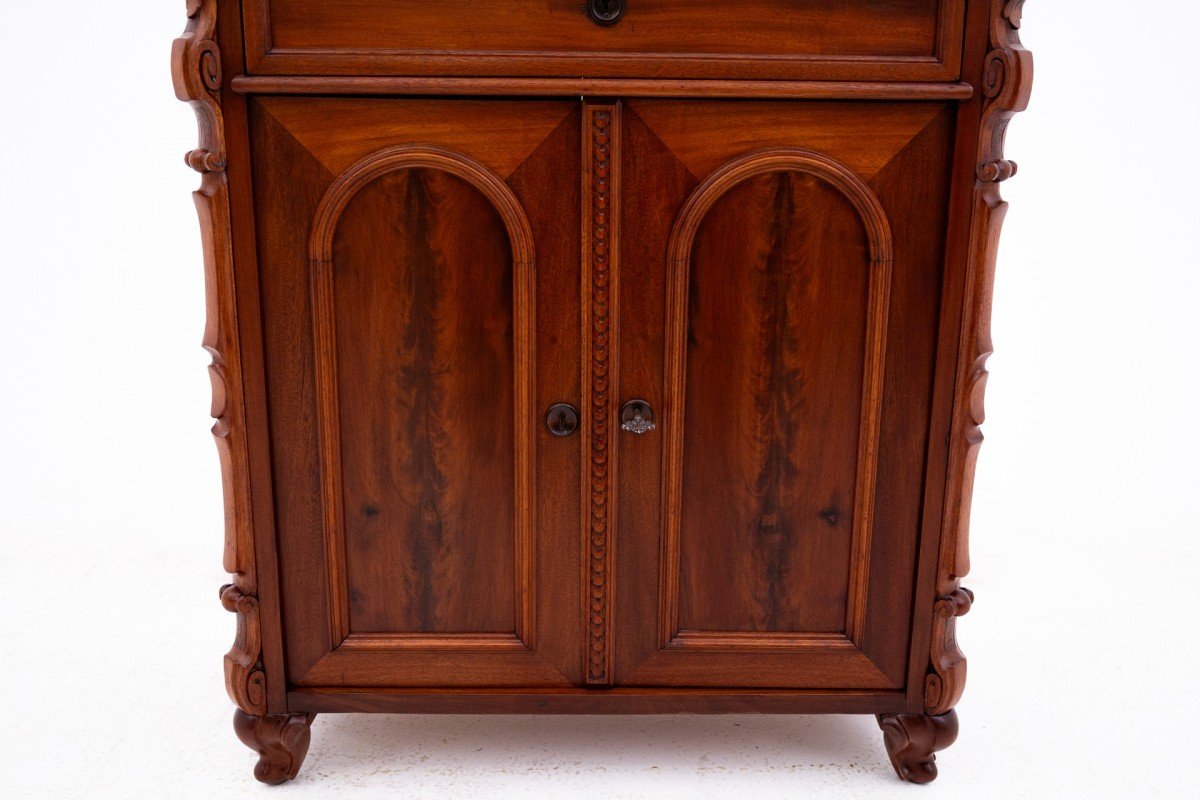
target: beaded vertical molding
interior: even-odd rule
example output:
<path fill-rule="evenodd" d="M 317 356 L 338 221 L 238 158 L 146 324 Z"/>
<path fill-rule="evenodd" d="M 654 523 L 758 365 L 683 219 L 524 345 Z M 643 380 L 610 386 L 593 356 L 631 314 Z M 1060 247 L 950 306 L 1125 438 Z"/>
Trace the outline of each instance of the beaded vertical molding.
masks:
<path fill-rule="evenodd" d="M 990 327 L 993 283 L 999 237 L 1007 206 L 1000 194 L 1000 184 L 1017 173 L 1017 165 L 1004 157 L 1005 134 L 1011 118 L 1028 106 L 1033 73 L 1033 55 L 1022 46 L 1018 35 L 1024 0 L 992 0 L 989 36 L 990 51 L 985 57 L 981 90 L 984 98 L 968 252 L 969 257 L 958 359 L 955 404 L 952 415 L 948 483 L 939 556 L 930 663 L 925 686 L 925 714 L 946 715 L 960 699 L 966 680 L 966 661 L 956 642 L 956 618 L 969 612 L 974 595 L 959 584 L 970 568 L 968 545 L 970 509 L 976 463 L 983 436 L 981 429 L 985 418 L 984 397 L 988 374 L 986 364 L 993 348 Z"/>
<path fill-rule="evenodd" d="M 176 96 L 194 108 L 199 128 L 199 146 L 184 157 L 187 164 L 201 174 L 201 185 L 193 195 L 201 226 L 205 266 L 206 316 L 203 347 L 211 356 L 213 433 L 220 460 L 225 511 L 224 567 L 234 581 L 220 589 L 221 602 L 226 609 L 237 614 L 237 632 L 234 645 L 224 659 L 227 691 L 239 709 L 250 715 L 264 715 L 266 710 L 266 680 L 261 661 L 262 651 L 250 507 L 248 455 L 237 317 L 223 118 L 220 95 L 223 82 L 220 50 L 216 42 L 217 4 L 214 0 L 187 0 L 188 23 L 182 36 L 175 40 L 172 51 L 172 73 Z"/>
<path fill-rule="evenodd" d="M 613 597 L 612 588 L 614 556 L 612 538 L 614 511 L 615 450 L 617 350 L 619 144 L 620 104 L 585 106 L 583 145 L 583 200 L 585 204 L 583 236 L 583 361 L 585 464 L 583 472 L 584 532 L 585 541 L 584 594 L 586 629 L 584 675 L 588 685 L 608 685 L 613 682 L 610 632 Z"/>

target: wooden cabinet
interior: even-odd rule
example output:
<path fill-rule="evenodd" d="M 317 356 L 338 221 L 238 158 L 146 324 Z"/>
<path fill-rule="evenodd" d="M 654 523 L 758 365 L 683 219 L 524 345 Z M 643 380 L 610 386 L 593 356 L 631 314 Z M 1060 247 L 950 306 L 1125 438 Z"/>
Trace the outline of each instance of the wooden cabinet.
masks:
<path fill-rule="evenodd" d="M 968 611 L 966 528 L 986 369 L 990 283 L 1003 205 L 997 185 L 1016 170 L 1002 155 L 1004 126 L 1027 103 L 1032 61 L 1019 44 L 1020 0 L 900 0 L 882 3 L 613 1 L 518 3 L 486 13 L 469 3 L 190 0 L 188 29 L 173 50 L 177 93 L 197 109 L 202 143 L 186 160 L 204 176 L 196 196 L 205 242 L 214 403 L 227 506 L 225 607 L 237 613 L 238 637 L 224 664 L 239 738 L 259 753 L 258 778 L 279 783 L 298 773 L 317 712 L 567 713 L 808 712 L 877 713 L 896 772 L 917 783 L 934 778 L 933 753 L 953 742 L 966 665 L 954 641 L 955 618 Z"/>

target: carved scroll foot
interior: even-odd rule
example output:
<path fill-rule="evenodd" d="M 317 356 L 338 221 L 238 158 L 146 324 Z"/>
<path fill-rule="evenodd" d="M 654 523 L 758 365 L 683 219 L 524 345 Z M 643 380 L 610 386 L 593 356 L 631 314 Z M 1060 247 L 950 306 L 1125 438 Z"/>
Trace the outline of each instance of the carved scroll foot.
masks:
<path fill-rule="evenodd" d="M 307 753 L 310 742 L 310 726 L 316 714 L 285 714 L 262 716 L 249 715 L 238 708 L 234 716 L 234 728 L 238 737 L 245 745 L 259 754 L 259 759 L 254 771 L 255 778 L 263 783 L 275 785 L 283 783 L 296 777 Z"/>
<path fill-rule="evenodd" d="M 885 746 L 894 769 L 902 780 L 922 784 L 932 782 L 937 776 L 934 754 L 949 747 L 956 740 L 959 728 L 956 712 L 951 710 L 945 714 L 938 716 L 913 714 L 878 715 L 877 719 L 884 734 Z"/>

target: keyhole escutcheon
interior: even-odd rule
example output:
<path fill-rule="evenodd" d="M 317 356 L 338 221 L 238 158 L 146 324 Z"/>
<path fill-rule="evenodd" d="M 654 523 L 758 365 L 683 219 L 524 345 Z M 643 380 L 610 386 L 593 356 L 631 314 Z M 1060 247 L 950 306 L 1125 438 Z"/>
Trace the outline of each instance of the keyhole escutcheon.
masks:
<path fill-rule="evenodd" d="M 588 0 L 587 9 L 589 16 L 596 25 L 609 26 L 616 24 L 622 16 L 624 9 L 624 0 Z"/>

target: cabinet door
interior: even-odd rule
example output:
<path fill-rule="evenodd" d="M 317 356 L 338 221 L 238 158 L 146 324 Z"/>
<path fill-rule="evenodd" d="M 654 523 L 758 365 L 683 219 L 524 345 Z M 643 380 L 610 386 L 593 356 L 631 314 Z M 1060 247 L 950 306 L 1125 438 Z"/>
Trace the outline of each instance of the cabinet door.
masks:
<path fill-rule="evenodd" d="M 621 108 L 623 204 L 620 259 L 620 402 L 644 399 L 656 414 L 656 430 L 618 433 L 615 523 L 615 681 L 628 685 L 868 689 L 899 689 L 905 680 L 929 421 L 954 113 L 946 104 L 636 101 Z"/>
<path fill-rule="evenodd" d="M 568 685 L 581 679 L 580 437 L 553 437 L 543 421 L 553 403 L 579 404 L 579 104 L 556 101 L 397 100 L 278 97 L 251 101 L 251 133 L 288 683 L 297 686 L 437 686 Z"/>

